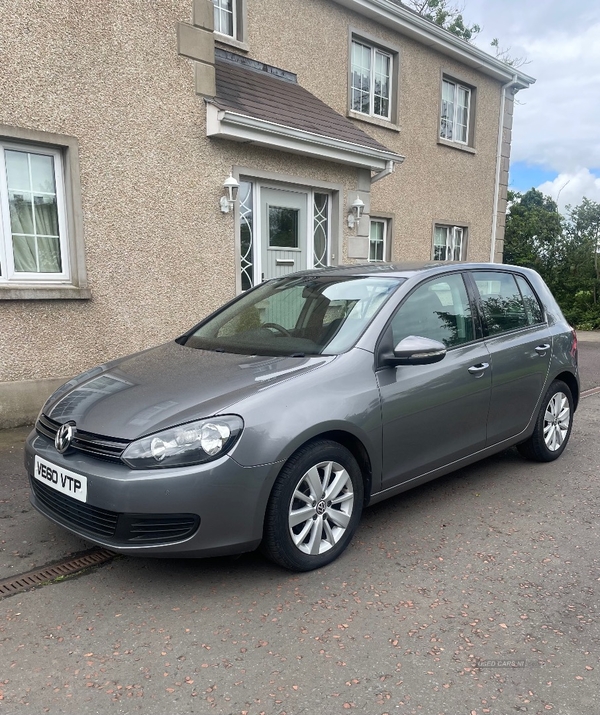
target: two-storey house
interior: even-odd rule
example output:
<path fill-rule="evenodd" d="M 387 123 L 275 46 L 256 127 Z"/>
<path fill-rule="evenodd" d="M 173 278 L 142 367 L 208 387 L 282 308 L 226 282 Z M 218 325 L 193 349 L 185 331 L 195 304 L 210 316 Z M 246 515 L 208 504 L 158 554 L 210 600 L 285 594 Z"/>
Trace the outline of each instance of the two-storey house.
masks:
<path fill-rule="evenodd" d="M 514 93 L 534 80 L 390 0 L 115 0 L 104 2 L 8 0 L 0 5 L 0 315 L 0 426 L 33 419 L 45 397 L 63 380 L 91 366 L 177 336 L 225 300 L 263 280 L 292 271 L 350 261 L 501 260 Z"/>

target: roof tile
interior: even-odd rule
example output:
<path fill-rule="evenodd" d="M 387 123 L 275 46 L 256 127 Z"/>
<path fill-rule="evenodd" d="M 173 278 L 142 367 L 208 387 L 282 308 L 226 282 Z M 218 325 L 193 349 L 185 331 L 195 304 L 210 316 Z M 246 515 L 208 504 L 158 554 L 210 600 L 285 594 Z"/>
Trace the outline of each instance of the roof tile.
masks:
<path fill-rule="evenodd" d="M 354 125 L 351 121 L 337 112 L 300 85 L 290 79 L 293 75 L 286 73 L 286 77 L 279 77 L 272 73 L 248 67 L 217 57 L 215 65 L 217 94 L 213 102 L 221 109 L 238 113 L 273 123 L 362 146 L 384 151 L 390 150 Z"/>

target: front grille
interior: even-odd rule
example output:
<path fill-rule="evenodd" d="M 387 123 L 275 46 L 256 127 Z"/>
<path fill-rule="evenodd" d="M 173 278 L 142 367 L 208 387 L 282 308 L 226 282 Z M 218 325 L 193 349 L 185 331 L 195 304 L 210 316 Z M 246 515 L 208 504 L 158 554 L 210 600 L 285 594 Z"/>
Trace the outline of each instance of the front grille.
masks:
<path fill-rule="evenodd" d="M 59 522 L 78 531 L 106 538 L 115 544 L 143 544 L 158 543 L 165 544 L 181 541 L 192 536 L 197 530 L 200 524 L 200 518 L 193 514 L 123 514 L 102 509 L 76 500 L 40 482 L 32 477 L 31 484 L 34 495 L 43 509 Z"/>
<path fill-rule="evenodd" d="M 80 451 L 102 459 L 113 461 L 119 461 L 122 454 L 129 442 L 125 440 L 109 437 L 102 436 L 76 429 L 71 445 L 69 449 Z M 38 433 L 54 441 L 57 432 L 62 423 L 60 423 L 42 414 L 39 418 L 36 424 L 36 429 Z"/>
<path fill-rule="evenodd" d="M 80 529 L 92 534 L 105 537 L 112 537 L 116 530 L 119 514 L 92 506 L 72 498 L 32 478 L 31 482 L 33 491 L 39 502 L 59 521 L 76 529 Z"/>

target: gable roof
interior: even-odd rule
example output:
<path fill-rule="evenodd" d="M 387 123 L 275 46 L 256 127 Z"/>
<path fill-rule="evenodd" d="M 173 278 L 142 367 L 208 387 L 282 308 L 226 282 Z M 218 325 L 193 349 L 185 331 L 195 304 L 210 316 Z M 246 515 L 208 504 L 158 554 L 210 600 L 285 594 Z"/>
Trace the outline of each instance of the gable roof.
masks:
<path fill-rule="evenodd" d="M 298 83 L 295 74 L 221 50 L 215 50 L 216 96 L 206 102 L 219 112 L 209 112 L 208 135 L 253 142 L 274 148 L 323 158 L 374 170 L 383 170 L 390 161 L 399 163 L 404 159 L 361 130 L 351 121 L 337 112 Z"/>

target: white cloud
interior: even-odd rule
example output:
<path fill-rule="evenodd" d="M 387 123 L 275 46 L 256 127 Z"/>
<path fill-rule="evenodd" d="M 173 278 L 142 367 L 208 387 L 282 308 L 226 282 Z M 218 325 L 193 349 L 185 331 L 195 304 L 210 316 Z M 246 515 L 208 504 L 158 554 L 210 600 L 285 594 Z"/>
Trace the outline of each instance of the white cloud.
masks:
<path fill-rule="evenodd" d="M 463 14 L 467 23 L 479 23 L 483 28 L 475 43 L 482 49 L 491 52 L 490 41 L 497 36 L 502 47 L 510 47 L 511 56 L 527 56 L 529 63 L 521 67 L 522 71 L 536 78 L 536 84 L 518 94 L 515 108 L 511 160 L 539 166 L 559 174 L 553 182 L 547 182 L 538 188 L 555 197 L 564 184 L 559 201 L 561 209 L 567 204 L 579 205 L 584 195 L 593 200 L 600 200 L 600 181 L 590 170 L 600 170 L 600 3 L 596 0 L 578 0 L 572 3 L 561 0 L 541 0 L 525 2 L 521 0 L 465 0 Z"/>
<path fill-rule="evenodd" d="M 528 65 L 525 69 L 535 75 L 538 81 L 529 89 L 518 94 L 517 99 L 524 104 L 515 106 L 512 154 L 513 160 L 537 164 L 559 171 L 573 172 L 580 166 L 600 167 L 600 134 L 597 129 L 600 108 L 600 22 L 573 37 L 561 32 L 551 32 L 547 36 L 533 39 L 523 46 L 537 69 Z"/>
<path fill-rule="evenodd" d="M 561 0 L 535 0 L 527 2 L 520 0 L 465 0 L 463 14 L 468 23 L 476 22 L 483 28 L 478 38 L 478 44 L 489 42 L 493 37 L 498 37 L 502 45 L 516 45 L 520 39 L 546 35 L 547 31 L 559 29 L 573 35 L 600 19 L 600 8 L 595 0 L 578 0 L 572 4 Z"/>
<path fill-rule="evenodd" d="M 562 213 L 567 205 L 575 206 L 581 203 L 583 196 L 600 203 L 600 178 L 591 173 L 587 168 L 581 168 L 573 173 L 561 173 L 552 181 L 548 181 L 538 186 L 538 190 L 554 199 L 557 203 Z"/>

